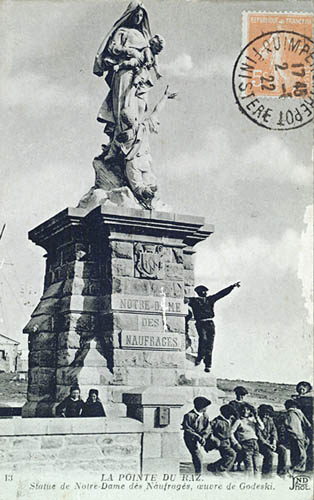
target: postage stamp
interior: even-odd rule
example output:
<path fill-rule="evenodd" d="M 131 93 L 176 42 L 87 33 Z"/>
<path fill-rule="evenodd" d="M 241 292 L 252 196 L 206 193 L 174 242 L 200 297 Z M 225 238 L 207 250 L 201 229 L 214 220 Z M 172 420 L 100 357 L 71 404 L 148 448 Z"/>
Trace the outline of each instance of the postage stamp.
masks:
<path fill-rule="evenodd" d="M 243 33 L 244 47 L 238 57 L 234 66 L 233 77 L 233 88 L 236 101 L 241 111 L 257 124 L 266 128 L 277 130 L 285 130 L 298 128 L 310 122 L 313 118 L 313 83 L 314 55 L 312 35 L 313 31 L 313 18 L 312 14 L 246 13 L 243 24 L 244 28 Z"/>
<path fill-rule="evenodd" d="M 310 64 L 301 60 L 302 53 L 308 55 L 310 51 L 310 47 L 302 37 L 313 39 L 313 14 L 305 13 L 275 13 L 253 12 L 244 12 L 243 17 L 243 47 L 248 45 L 245 56 L 255 59 L 257 55 L 262 64 L 259 69 L 255 69 L 252 84 L 256 96 L 264 96 L 277 97 L 285 95 L 291 97 L 304 97 L 312 85 L 312 74 Z M 266 33 L 270 34 L 261 40 L 262 44 L 261 53 L 258 56 L 256 45 L 249 43 Z M 278 32 L 291 32 L 291 36 L 284 36 L 278 37 Z"/>

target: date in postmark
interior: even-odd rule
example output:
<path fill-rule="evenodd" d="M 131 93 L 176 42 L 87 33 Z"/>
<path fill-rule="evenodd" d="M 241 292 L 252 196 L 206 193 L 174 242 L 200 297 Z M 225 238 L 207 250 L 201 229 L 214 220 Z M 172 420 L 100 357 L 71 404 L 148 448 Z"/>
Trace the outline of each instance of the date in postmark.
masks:
<path fill-rule="evenodd" d="M 247 36 L 257 35 L 248 42 L 239 55 L 234 66 L 233 75 L 233 91 L 238 105 L 242 113 L 255 123 L 266 128 L 276 130 L 286 130 L 298 128 L 312 121 L 314 109 L 313 75 L 314 69 L 314 48 L 312 39 L 309 35 L 313 30 L 313 17 L 308 14 L 295 18 L 303 28 L 300 32 L 284 29 L 264 32 L 269 26 L 266 22 L 272 19 L 274 23 L 269 23 L 272 27 L 285 26 L 294 19 L 286 16 L 283 20 L 280 16 L 270 18 L 266 16 L 259 18 L 255 15 L 247 25 L 246 30 Z"/>

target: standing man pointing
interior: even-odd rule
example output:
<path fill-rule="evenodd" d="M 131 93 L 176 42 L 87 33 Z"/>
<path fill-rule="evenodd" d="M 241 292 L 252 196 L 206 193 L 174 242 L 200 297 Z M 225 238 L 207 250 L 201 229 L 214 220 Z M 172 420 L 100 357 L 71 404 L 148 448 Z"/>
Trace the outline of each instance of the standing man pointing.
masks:
<path fill-rule="evenodd" d="M 195 365 L 199 365 L 203 359 L 204 360 L 205 368 L 205 372 L 210 372 L 212 364 L 212 355 L 215 333 L 215 325 L 213 320 L 214 316 L 214 305 L 216 301 L 226 296 L 236 287 L 240 287 L 240 282 L 236 282 L 230 286 L 216 293 L 216 294 L 207 296 L 208 289 L 205 285 L 200 285 L 195 288 L 195 292 L 197 293 L 198 297 L 189 298 L 189 304 L 192 310 L 195 321 L 195 325 L 199 336 L 198 354 L 195 360 Z M 188 321 L 192 316 L 191 312 L 188 314 Z"/>

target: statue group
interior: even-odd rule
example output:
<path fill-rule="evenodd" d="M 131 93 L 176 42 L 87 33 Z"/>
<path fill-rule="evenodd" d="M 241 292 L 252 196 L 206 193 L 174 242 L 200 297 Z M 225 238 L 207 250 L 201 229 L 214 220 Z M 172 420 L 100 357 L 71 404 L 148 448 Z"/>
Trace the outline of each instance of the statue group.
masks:
<path fill-rule="evenodd" d="M 152 160 L 149 143 L 149 134 L 158 133 L 159 123 L 159 113 L 167 101 L 176 98 L 176 93 L 170 92 L 167 86 L 160 100 L 150 113 L 148 105 L 149 92 L 155 81 L 161 77 L 158 66 L 158 55 L 163 49 L 166 41 L 159 35 L 152 35 L 147 11 L 141 2 L 135 0 L 130 3 L 126 10 L 109 31 L 100 46 L 95 59 L 93 73 L 100 77 L 104 76 L 109 89 L 98 113 L 97 120 L 104 124 L 105 138 L 101 154 L 93 160 L 96 176 L 95 185 L 80 202 L 79 206 L 90 206 L 91 202 L 101 204 L 107 201 L 117 204 L 147 209 L 152 209 L 157 200 L 157 181 L 152 169 Z M 107 200 L 102 192 L 99 198 L 99 190 L 106 191 Z"/>

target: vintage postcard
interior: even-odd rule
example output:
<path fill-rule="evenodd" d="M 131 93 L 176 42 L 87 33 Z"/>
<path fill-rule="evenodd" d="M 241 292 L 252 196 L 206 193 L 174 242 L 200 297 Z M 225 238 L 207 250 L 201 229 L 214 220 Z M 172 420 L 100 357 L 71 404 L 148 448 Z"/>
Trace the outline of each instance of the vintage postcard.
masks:
<path fill-rule="evenodd" d="M 133 498 L 140 499 L 239 500 L 311 499 L 313 495 L 313 170 L 312 157 L 314 97 L 313 3 L 308 0 L 292 1 L 194 0 L 4 0 L 0 1 L 2 41 L 0 91 L 2 133 L 0 245 L 0 500 Z"/>

